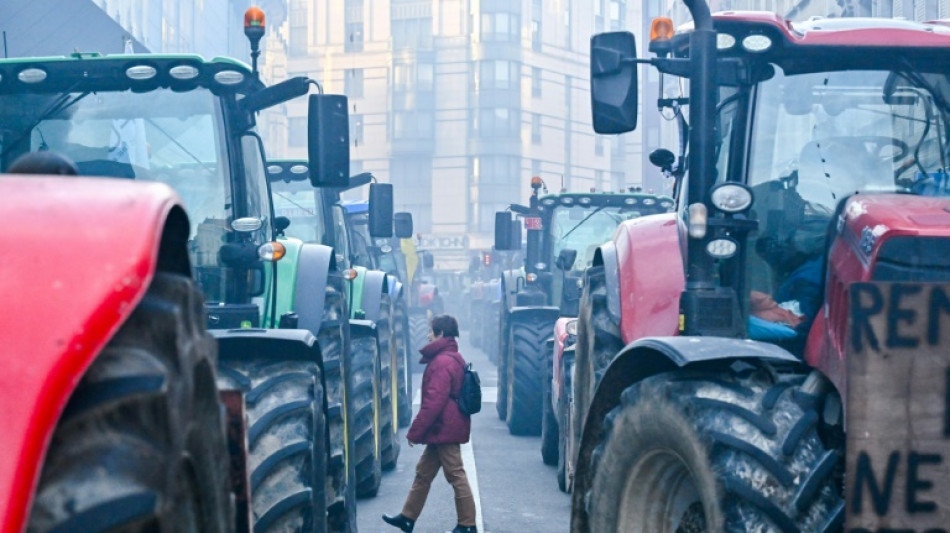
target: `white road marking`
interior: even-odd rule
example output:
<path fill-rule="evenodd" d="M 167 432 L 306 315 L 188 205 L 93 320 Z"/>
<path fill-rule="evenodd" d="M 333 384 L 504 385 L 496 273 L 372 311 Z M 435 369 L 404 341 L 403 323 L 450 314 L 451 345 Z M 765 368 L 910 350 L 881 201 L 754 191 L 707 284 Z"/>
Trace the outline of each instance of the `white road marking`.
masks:
<path fill-rule="evenodd" d="M 474 453 L 471 438 L 470 441 L 461 445 L 461 453 L 465 470 L 474 498 L 476 510 L 476 524 L 478 532 L 485 532 L 482 513 L 480 498 L 478 478 L 476 469 Z"/>

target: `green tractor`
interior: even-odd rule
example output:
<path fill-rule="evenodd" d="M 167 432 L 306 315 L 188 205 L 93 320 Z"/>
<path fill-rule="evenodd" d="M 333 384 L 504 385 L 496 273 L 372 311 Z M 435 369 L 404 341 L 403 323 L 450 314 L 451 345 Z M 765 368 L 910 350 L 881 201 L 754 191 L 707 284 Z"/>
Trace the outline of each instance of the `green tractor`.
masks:
<path fill-rule="evenodd" d="M 395 468 L 400 450 L 397 434 L 400 411 L 403 407 L 398 400 L 401 390 L 398 383 L 400 318 L 398 314 L 401 285 L 396 278 L 375 268 L 365 259 L 367 250 L 354 235 L 355 231 L 340 198 L 341 191 L 368 185 L 372 179 L 368 173 L 350 177 L 345 186 L 331 186 L 310 178 L 306 161 L 274 160 L 267 163 L 267 171 L 277 214 L 287 220 L 283 240 L 316 243 L 331 247 L 347 279 L 345 295 L 350 311 L 350 323 L 358 326 L 353 328 L 354 346 L 368 344 L 368 350 L 355 352 L 355 366 L 366 365 L 367 381 L 356 384 L 356 395 L 372 400 L 375 409 L 359 411 L 361 423 L 355 436 L 358 485 L 358 496 L 373 496 L 378 489 L 382 471 Z M 391 186 L 387 184 L 371 184 L 370 190 L 378 209 L 391 215 L 372 219 L 372 234 L 391 236 L 393 232 Z"/>
<path fill-rule="evenodd" d="M 510 433 L 518 435 L 538 435 L 542 433 L 544 412 L 551 423 L 550 381 L 553 364 L 554 326 L 559 317 L 577 317 L 581 291 L 580 281 L 598 246 L 608 240 L 620 222 L 645 215 L 666 212 L 673 207 L 673 199 L 640 192 L 562 193 L 538 196 L 544 182 L 536 177 L 531 180 L 532 192 L 528 206 L 512 204 L 508 211 L 496 214 L 495 250 L 519 250 L 521 244 L 511 212 L 523 218 L 527 244 L 522 268 L 503 271 L 501 282 L 502 301 L 499 333 L 499 376 L 497 410 L 499 417 L 507 422 Z M 545 434 L 556 452 L 557 427 L 551 427 Z M 556 463 L 556 455 L 545 453 L 545 462 Z"/>
<path fill-rule="evenodd" d="M 25 153 L 52 150 L 71 158 L 82 175 L 166 183 L 183 199 L 191 225 L 187 231 L 187 261 L 204 297 L 204 316 L 218 343 L 217 387 L 241 391 L 245 434 L 232 434 L 232 445 L 245 450 L 234 463 L 247 469 L 242 476 L 250 488 L 234 498 L 243 508 L 236 525 L 259 532 L 293 530 L 346 532 L 356 530 L 356 480 L 353 437 L 365 412 L 377 413 L 373 405 L 359 405 L 361 378 L 358 365 L 358 326 L 350 323 L 344 270 L 329 246 L 277 240 L 285 222 L 275 216 L 265 172 L 263 144 L 255 124 L 259 111 L 307 94 L 314 81 L 296 77 L 266 88 L 252 68 L 238 61 L 218 58 L 208 61 L 196 55 L 103 55 L 78 53 L 73 56 L 0 60 L 0 171 Z M 314 175 L 328 181 L 348 178 L 348 121 L 345 95 L 309 95 L 309 158 Z M 99 464 L 75 464 L 74 482 L 47 494 L 40 482 L 33 513 L 83 487 L 79 479 L 101 475 Z M 263 32 L 263 14 L 253 7 L 246 30 L 255 51 Z M 103 250 L 103 268 L 108 268 L 108 251 Z"/>

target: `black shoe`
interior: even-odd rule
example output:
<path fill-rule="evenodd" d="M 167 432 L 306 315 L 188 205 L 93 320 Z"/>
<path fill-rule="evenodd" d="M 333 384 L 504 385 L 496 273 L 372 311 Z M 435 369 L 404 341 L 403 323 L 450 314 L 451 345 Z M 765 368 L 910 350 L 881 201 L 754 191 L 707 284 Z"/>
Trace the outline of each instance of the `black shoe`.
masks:
<path fill-rule="evenodd" d="M 412 533 L 414 526 L 414 521 L 409 519 L 400 513 L 395 516 L 383 515 L 382 518 L 384 522 L 397 528 L 406 533 Z"/>
<path fill-rule="evenodd" d="M 467 526 L 457 525 L 452 531 L 451 533 L 478 533 L 476 526 Z"/>

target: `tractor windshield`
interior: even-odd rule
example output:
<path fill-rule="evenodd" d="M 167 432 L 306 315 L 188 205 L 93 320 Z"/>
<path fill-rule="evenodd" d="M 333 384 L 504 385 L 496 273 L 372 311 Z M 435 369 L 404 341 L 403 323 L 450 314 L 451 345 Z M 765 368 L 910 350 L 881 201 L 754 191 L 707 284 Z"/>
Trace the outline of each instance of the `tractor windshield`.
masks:
<path fill-rule="evenodd" d="M 19 156 L 28 152 L 47 150 L 60 152 L 74 161 L 82 175 L 164 182 L 171 186 L 183 200 L 191 222 L 190 253 L 196 275 L 204 287 L 207 301 L 225 301 L 225 267 L 220 262 L 220 249 L 227 239 L 232 207 L 232 195 L 221 108 L 216 97 L 205 88 L 179 93 L 164 88 L 145 93 L 123 92 L 21 93 L 0 95 L 0 170 L 4 170 Z"/>
<path fill-rule="evenodd" d="M 819 292 L 822 262 L 829 227 L 839 203 L 853 193 L 897 193 L 923 195 L 948 195 L 948 128 L 950 80 L 944 75 L 897 71 L 843 71 L 785 75 L 777 68 L 775 76 L 759 85 L 756 91 L 748 180 L 754 194 L 753 216 L 759 221 L 758 231 L 751 236 L 747 273 L 754 313 L 756 298 L 770 297 L 804 319 L 803 328 L 817 311 L 821 300 Z M 728 150 L 720 150 L 720 168 L 725 154 Z"/>
<path fill-rule="evenodd" d="M 289 227 L 285 231 L 285 235 L 310 243 L 324 243 L 328 242 L 325 235 L 325 221 L 323 209 L 317 190 L 312 187 L 308 181 L 301 181 L 287 182 L 278 180 L 270 182 L 273 199 L 275 215 L 287 217 L 291 222 Z"/>
<path fill-rule="evenodd" d="M 610 239 L 618 225 L 625 220 L 639 217 L 644 212 L 636 206 L 587 206 L 575 205 L 570 207 L 560 206 L 555 208 L 551 218 L 550 226 L 554 244 L 552 252 L 555 259 L 563 249 L 574 249 L 578 254 L 571 270 L 584 270 L 591 265 L 597 247 Z"/>

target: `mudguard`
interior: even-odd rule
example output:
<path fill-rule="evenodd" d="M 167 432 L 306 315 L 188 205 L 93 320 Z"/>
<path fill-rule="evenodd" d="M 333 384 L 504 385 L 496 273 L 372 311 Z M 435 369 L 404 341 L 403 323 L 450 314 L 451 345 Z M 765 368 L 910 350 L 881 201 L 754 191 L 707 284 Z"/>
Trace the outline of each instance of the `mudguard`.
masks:
<path fill-rule="evenodd" d="M 607 296 L 607 307 L 608 313 L 613 322 L 619 325 L 621 320 L 621 306 L 620 291 L 619 268 L 616 246 L 613 242 L 607 242 L 599 247 L 595 252 L 593 263 L 594 266 L 602 265 L 604 267 Z"/>
<path fill-rule="evenodd" d="M 523 285 L 524 273 L 522 268 L 517 270 L 507 270 L 502 272 L 501 285 L 503 309 L 509 310 L 516 306 L 516 296 L 519 289 L 519 279 Z"/>
<path fill-rule="evenodd" d="M 365 318 L 374 322 L 378 320 L 381 314 L 382 295 L 389 293 L 387 276 L 384 272 L 376 270 L 367 270 L 363 278 L 363 283 L 361 303 L 361 308 L 365 314 Z"/>
<path fill-rule="evenodd" d="M 310 331 L 303 329 L 232 329 L 228 330 L 208 330 L 218 342 L 219 361 L 257 360 L 265 357 L 272 359 L 308 361 L 316 362 L 323 371 L 322 355 L 316 337 Z"/>
<path fill-rule="evenodd" d="M 801 360 L 776 345 L 751 340 L 713 337 L 646 337 L 629 344 L 614 357 L 596 388 L 590 405 L 585 416 L 581 441 L 575 465 L 574 498 L 586 493 L 590 480 L 580 473 L 590 471 L 587 466 L 603 429 L 603 422 L 609 411 L 619 404 L 621 393 L 631 385 L 650 376 L 703 362 L 721 361 L 725 362 L 746 359 L 762 360 L 778 363 L 803 364 Z"/>
<path fill-rule="evenodd" d="M 529 307 L 517 307 L 511 308 L 508 315 L 510 323 L 516 322 L 520 320 L 525 320 L 529 317 L 537 317 L 549 321 L 551 325 L 551 335 L 554 336 L 554 325 L 559 316 L 560 308 L 553 306 L 533 306 Z"/>
<path fill-rule="evenodd" d="M 0 181 L 0 212 L 11 221 L 0 234 L 0 249 L 4 250 L 0 268 L 0 296 L 4 300 L 0 352 L 4 370 L 0 375 L 0 404 L 5 418 L 0 443 L 0 531 L 19 532 L 24 527 L 45 452 L 61 412 L 87 368 L 141 300 L 157 271 L 164 228 L 171 218 L 180 216 L 183 229 L 185 217 L 178 196 L 166 185 L 110 179 L 1 176 Z M 181 243 L 183 256 L 186 230 Z"/>
<path fill-rule="evenodd" d="M 351 338 L 361 338 L 375 336 L 376 334 L 376 323 L 370 320 L 356 319 L 349 319 Z"/>
<path fill-rule="evenodd" d="M 387 285 L 389 289 L 389 294 L 393 302 L 398 301 L 403 295 L 403 285 L 396 276 L 391 274 L 387 274 L 386 279 Z"/>
<path fill-rule="evenodd" d="M 298 260 L 296 280 L 293 289 L 293 309 L 297 314 L 298 318 L 297 327 L 307 330 L 315 335 L 319 333 L 323 321 L 326 290 L 331 270 L 335 270 L 335 261 L 333 249 L 327 246 L 315 244 L 302 244 Z"/>

